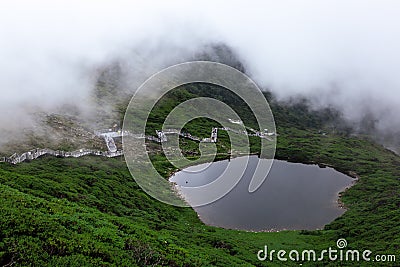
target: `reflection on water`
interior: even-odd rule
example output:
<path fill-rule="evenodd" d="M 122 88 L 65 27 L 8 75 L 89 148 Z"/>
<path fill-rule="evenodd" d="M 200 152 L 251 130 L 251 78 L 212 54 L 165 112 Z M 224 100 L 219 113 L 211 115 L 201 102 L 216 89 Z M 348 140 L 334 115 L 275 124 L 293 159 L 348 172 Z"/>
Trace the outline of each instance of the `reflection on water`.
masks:
<path fill-rule="evenodd" d="M 213 203 L 203 206 L 194 208 L 203 222 L 206 224 L 225 228 L 251 230 L 258 231 L 265 230 L 269 231 L 289 229 L 293 230 L 308 229 L 319 229 L 341 215 L 346 211 L 338 206 L 338 193 L 353 184 L 353 179 L 330 168 L 321 168 L 316 165 L 308 165 L 275 160 L 267 178 L 260 188 L 254 193 L 248 193 L 249 183 L 258 161 L 257 156 L 250 156 L 249 163 L 242 179 L 234 189 L 225 196 Z M 192 187 L 206 184 L 216 179 L 226 168 L 228 160 L 212 163 L 209 167 L 204 169 L 204 165 L 190 167 L 172 176 L 170 181 L 176 183 L 181 193 L 185 196 L 185 187 Z M 241 159 L 232 159 L 232 163 Z M 190 204 L 190 196 L 186 199 Z M 195 170 L 203 170 L 198 172 Z"/>

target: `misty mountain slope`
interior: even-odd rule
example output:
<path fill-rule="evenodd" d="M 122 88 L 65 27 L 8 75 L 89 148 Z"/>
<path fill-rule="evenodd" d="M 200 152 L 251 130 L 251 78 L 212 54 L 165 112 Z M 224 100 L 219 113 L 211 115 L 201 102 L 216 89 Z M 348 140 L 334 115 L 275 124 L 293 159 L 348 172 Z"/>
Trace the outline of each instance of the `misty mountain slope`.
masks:
<path fill-rule="evenodd" d="M 9 156 L 15 153 L 22 153 L 37 148 L 59 149 L 69 151 L 82 148 L 106 150 L 104 143 L 92 134 L 96 130 L 109 128 L 116 124 L 121 127 L 125 109 L 137 88 L 153 73 L 160 70 L 160 66 L 165 67 L 190 60 L 212 60 L 223 63 L 243 71 L 244 67 L 234 51 L 227 44 L 217 43 L 211 43 L 191 54 L 172 59 L 170 63 L 162 62 L 148 69 L 132 65 L 132 61 L 143 62 L 144 66 L 152 60 L 152 55 L 140 55 L 134 50 L 121 57 L 98 64 L 85 73 L 90 81 L 86 86 L 86 95 L 78 94 L 71 99 L 55 100 L 55 106 L 47 107 L 47 100 L 41 105 L 29 104 L 27 111 L 25 105 L 21 104 L 13 115 L 25 118 L 17 125 L 7 123 L 0 140 L 0 156 Z"/>
<path fill-rule="evenodd" d="M 97 65 L 85 74 L 90 77 L 90 83 L 86 85 L 88 91 L 83 98 L 79 93 L 73 101 L 67 100 L 57 102 L 56 108 L 50 109 L 35 107 L 28 111 L 16 112 L 19 117 L 21 112 L 29 122 L 22 121 L 17 127 L 11 124 L 6 124 L 0 144 L 0 156 L 9 156 L 14 153 L 20 153 L 37 148 L 45 148 L 71 150 L 82 148 L 105 150 L 105 146 L 101 140 L 91 135 L 95 130 L 108 128 L 116 124 L 121 127 L 125 109 L 136 88 L 152 74 L 164 67 L 189 60 L 210 60 L 226 64 L 246 73 L 251 74 L 247 69 L 238 50 L 222 42 L 211 42 L 188 54 L 184 54 L 169 61 L 160 63 L 148 68 L 140 68 L 137 64 L 146 62 L 150 63 L 152 59 L 149 53 L 141 55 L 135 50 Z M 271 93 L 268 88 L 264 88 L 266 96 L 274 113 L 278 128 L 282 126 L 288 127 L 295 126 L 304 129 L 312 127 L 325 132 L 336 132 L 342 134 L 355 134 L 369 136 L 395 151 L 400 141 L 397 129 L 381 131 L 375 113 L 369 113 L 361 121 L 347 120 L 343 110 L 334 105 L 316 107 L 313 99 L 301 94 L 287 98 L 277 97 L 278 93 Z M 220 93 L 206 88 L 201 94 L 205 96 L 214 97 Z M 52 116 L 57 116 L 63 125 L 58 125 L 47 119 Z M 233 104 L 237 103 L 237 99 L 226 99 Z M 313 118 L 307 118 L 308 114 L 313 114 Z M 199 95 L 199 90 L 192 92 Z M 220 95 L 218 99 L 223 99 Z M 135 60 L 139 61 L 134 64 Z"/>
<path fill-rule="evenodd" d="M 274 233 L 254 233 L 222 229 L 206 226 L 200 222 L 194 211 L 188 208 L 177 208 L 163 204 L 145 194 L 132 179 L 122 158 L 108 159 L 97 157 L 87 157 L 76 159 L 64 159 L 48 157 L 17 165 L 0 164 L 0 182 L 2 202 L 0 221 L 0 260 L 2 264 L 12 264 L 18 266 L 50 264 L 54 265 L 87 266 L 147 266 L 153 264 L 169 266 L 275 266 L 269 262 L 258 262 L 256 252 L 266 244 L 284 249 L 324 249 L 335 244 L 337 238 L 346 237 L 350 248 L 369 249 L 377 253 L 399 253 L 400 243 L 396 233 L 400 231 L 399 195 L 400 191 L 400 158 L 381 146 L 368 140 L 323 128 L 329 117 L 336 118 L 328 112 L 326 121 L 319 112 L 313 112 L 303 105 L 279 106 L 280 113 L 277 117 L 278 129 L 277 158 L 298 162 L 313 163 L 332 166 L 342 172 L 360 177 L 357 184 L 343 194 L 342 201 L 350 210 L 320 231 L 293 231 Z M 155 118 L 161 118 L 181 100 L 209 93 L 208 85 L 197 84 L 176 89 L 153 112 Z M 158 144 L 149 142 L 148 146 L 154 165 L 164 177 L 168 177 L 174 169 L 166 160 Z M 229 103 L 235 103 L 237 109 L 251 124 L 251 116 L 235 97 L 224 93 L 224 89 L 213 88 L 216 97 Z M 195 122 L 188 126 L 194 134 L 209 133 L 209 121 Z M 220 159 L 228 156 L 229 143 L 223 135 L 218 142 L 222 153 Z M 198 145 L 182 141 L 181 148 L 185 151 L 196 151 Z M 252 145 L 252 150 L 260 149 L 255 141 Z M 276 113 L 278 102 L 271 105 Z M 157 127 L 158 120 L 148 127 Z M 188 158 L 196 156 L 191 153 L 186 153 Z"/>
<path fill-rule="evenodd" d="M 7 137 L 7 141 L 0 146 L 0 156 L 9 156 L 15 153 L 20 154 L 33 149 L 40 148 L 47 148 L 57 150 L 71 151 L 83 148 L 102 150 L 107 150 L 103 139 L 96 136 L 93 129 L 84 122 L 76 115 L 54 114 L 37 113 L 36 116 L 37 121 L 30 127 L 23 129 L 14 136 L 14 135 Z"/>

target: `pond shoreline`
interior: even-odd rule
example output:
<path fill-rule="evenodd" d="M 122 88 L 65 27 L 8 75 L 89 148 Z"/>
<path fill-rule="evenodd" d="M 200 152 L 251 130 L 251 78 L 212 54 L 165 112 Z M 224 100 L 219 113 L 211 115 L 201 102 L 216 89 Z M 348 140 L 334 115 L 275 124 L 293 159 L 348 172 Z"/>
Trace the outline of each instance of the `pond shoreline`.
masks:
<path fill-rule="evenodd" d="M 346 171 L 340 168 L 336 168 L 332 165 L 324 163 L 318 163 L 307 161 L 302 162 L 296 161 L 291 161 L 284 158 L 279 158 L 277 157 L 273 160 L 278 160 L 283 161 L 288 163 L 292 163 L 317 166 L 322 169 L 325 168 L 329 168 L 346 176 L 349 178 L 352 178 L 351 184 L 345 186 L 341 188 L 336 192 L 336 196 L 333 200 L 333 206 L 337 208 L 344 209 L 345 211 L 337 217 L 334 220 L 342 216 L 348 209 L 344 204 L 341 199 L 342 195 L 348 190 L 355 185 L 360 178 L 354 171 Z M 302 229 L 279 229 L 277 230 L 273 229 L 253 230 L 249 230 L 238 228 L 223 227 L 219 226 L 212 225 L 205 223 L 201 216 L 196 210 L 196 206 L 195 208 L 192 207 L 196 212 L 199 218 L 205 225 L 226 229 L 231 229 L 243 231 L 254 232 L 269 232 L 292 231 L 302 231 Z M 231 158 L 228 158 L 233 155 L 225 154 L 215 158 L 213 162 L 217 162 L 225 160 L 231 160 L 239 157 L 250 156 L 254 156 L 259 154 L 257 153 L 251 153 L 253 154 L 239 155 L 235 155 Z M 175 169 L 169 173 L 168 179 L 170 180 L 177 172 L 182 171 L 179 169 Z M 328 222 L 321 226 L 321 228 L 317 228 L 310 231 L 316 231 L 324 229 L 326 225 L 328 225 L 332 222 Z M 207 163 L 211 163 L 206 161 L 201 163 L 189 165 L 183 169 L 190 167 Z M 174 182 L 170 183 L 176 188 L 180 186 Z M 180 194 L 178 195 L 182 198 L 185 198 Z M 178 194 L 180 190 L 176 190 Z"/>

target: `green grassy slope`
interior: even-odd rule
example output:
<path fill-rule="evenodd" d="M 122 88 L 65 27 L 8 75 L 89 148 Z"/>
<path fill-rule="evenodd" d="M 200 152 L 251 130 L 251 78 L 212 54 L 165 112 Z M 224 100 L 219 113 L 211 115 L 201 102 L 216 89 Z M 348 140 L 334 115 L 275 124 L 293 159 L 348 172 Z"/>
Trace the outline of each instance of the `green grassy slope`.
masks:
<path fill-rule="evenodd" d="M 87 157 L 83 159 L 60 159 L 47 157 L 40 160 L 15 166 L 3 165 L 0 172 L 1 182 L 2 215 L 0 220 L 2 263 L 6 263 L 12 259 L 23 265 L 33 264 L 42 265 L 49 263 L 57 265 L 72 265 L 80 266 L 85 264 L 127 266 L 137 264 L 142 266 L 157 263 L 173 266 L 223 265 L 257 264 L 255 253 L 266 242 L 289 248 L 288 240 L 293 244 L 306 245 L 308 237 L 300 237 L 298 232 L 275 233 L 249 233 L 241 231 L 231 231 L 205 226 L 199 220 L 195 212 L 188 208 L 176 208 L 154 200 L 141 191 L 131 177 L 124 163 L 119 159 L 105 159 L 93 157 Z"/>

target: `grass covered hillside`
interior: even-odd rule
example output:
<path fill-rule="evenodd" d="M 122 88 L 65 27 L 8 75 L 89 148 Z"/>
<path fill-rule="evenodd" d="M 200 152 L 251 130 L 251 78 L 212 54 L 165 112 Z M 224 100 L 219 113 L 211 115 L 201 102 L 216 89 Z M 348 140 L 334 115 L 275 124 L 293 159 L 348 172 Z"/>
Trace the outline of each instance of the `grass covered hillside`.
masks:
<path fill-rule="evenodd" d="M 275 116 L 278 133 L 276 158 L 299 162 L 332 166 L 338 170 L 359 177 L 358 183 L 343 194 L 342 201 L 348 209 L 345 214 L 320 231 L 285 231 L 272 233 L 264 232 L 257 233 L 217 228 L 204 225 L 192 209 L 169 206 L 150 197 L 141 190 L 130 175 L 123 158 L 108 159 L 99 157 L 63 158 L 44 157 L 37 160 L 16 165 L 0 163 L 0 265 L 17 266 L 282 266 L 281 262 L 262 262 L 257 259 L 257 252 L 266 245 L 272 249 L 296 250 L 309 249 L 320 250 L 335 247 L 337 238 L 346 238 L 349 249 L 370 250 L 375 254 L 395 254 L 400 259 L 400 157 L 367 139 L 348 135 L 349 129 L 341 125 L 339 114 L 329 109 L 320 112 L 310 111 L 305 103 L 285 105 L 274 100 L 271 95 L 266 94 Z M 168 112 L 181 101 L 198 96 L 216 96 L 233 107 L 248 126 L 255 127 L 255 121 L 245 104 L 231 95 L 225 93 L 223 88 L 204 88 L 210 85 L 196 84 L 174 90 L 154 109 L 148 124 L 148 133 L 154 133 Z M 157 143 L 148 143 L 148 149 L 156 169 L 166 177 L 174 170 L 166 160 Z M 207 120 L 194 121 L 185 126 L 187 130 L 199 136 L 208 135 L 214 122 Z M 180 144 L 187 158 L 197 158 L 199 152 L 197 143 L 182 139 Z M 220 159 L 228 157 L 230 145 L 227 137 L 222 134 L 217 145 Z M 316 262 L 285 262 L 289 266 L 315 266 Z M 353 266 L 353 262 L 330 262 L 326 260 L 319 265 L 344 265 Z M 253 138 L 251 151 L 256 153 L 259 149 L 259 142 Z M 123 117 L 124 104 L 120 103 L 117 108 Z M 369 265 L 360 261 L 358 265 Z"/>

